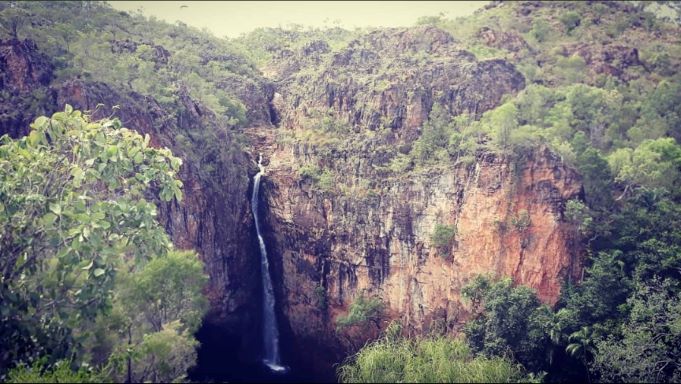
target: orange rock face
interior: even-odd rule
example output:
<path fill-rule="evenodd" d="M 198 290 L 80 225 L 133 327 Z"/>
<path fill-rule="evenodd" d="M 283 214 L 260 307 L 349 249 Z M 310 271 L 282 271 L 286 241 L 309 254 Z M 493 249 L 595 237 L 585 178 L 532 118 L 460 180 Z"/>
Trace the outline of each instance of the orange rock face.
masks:
<path fill-rule="evenodd" d="M 302 181 L 294 169 L 307 155 L 282 145 L 277 150 L 273 150 L 265 179 L 264 197 L 269 207 L 267 223 L 276 281 L 281 279 L 280 304 L 285 318 L 296 340 L 304 344 L 306 340 L 351 348 L 334 330 L 336 316 L 346 313 L 349 304 L 361 292 L 379 296 L 386 302 L 389 317 L 399 319 L 411 332 L 424 333 L 438 324 L 454 334 L 468 317 L 467 307 L 460 294 L 462 287 L 476 275 L 511 276 L 515 283 L 533 287 L 542 301 L 554 305 L 565 280 L 579 276 L 581 248 L 574 227 L 562 220 L 565 201 L 579 196 L 582 187 L 578 175 L 548 150 L 538 150 L 526 159 L 514 162 L 491 155 L 478 156 L 475 163 L 466 167 L 452 165 L 447 169 L 400 180 L 386 180 L 378 194 L 329 196 L 319 192 Z M 457 230 L 449 254 L 440 255 L 430 240 L 436 224 L 449 225 Z M 344 183 L 358 183 L 349 173 L 340 177 Z M 323 293 L 325 306 L 319 302 Z"/>

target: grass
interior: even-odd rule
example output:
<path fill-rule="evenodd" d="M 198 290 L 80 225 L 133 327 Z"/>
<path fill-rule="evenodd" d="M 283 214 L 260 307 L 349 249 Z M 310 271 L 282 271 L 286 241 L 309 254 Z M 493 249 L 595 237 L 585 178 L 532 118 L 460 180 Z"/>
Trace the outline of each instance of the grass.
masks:
<path fill-rule="evenodd" d="M 495 383 L 533 381 L 534 377 L 526 375 L 519 365 L 499 357 L 490 358 L 473 355 L 464 340 L 439 337 L 412 340 L 403 338 L 393 339 L 386 337 L 369 345 L 347 360 L 337 371 L 340 382 L 413 382 L 417 383 L 428 382 L 438 383 L 443 382 L 478 383 L 491 382 Z"/>

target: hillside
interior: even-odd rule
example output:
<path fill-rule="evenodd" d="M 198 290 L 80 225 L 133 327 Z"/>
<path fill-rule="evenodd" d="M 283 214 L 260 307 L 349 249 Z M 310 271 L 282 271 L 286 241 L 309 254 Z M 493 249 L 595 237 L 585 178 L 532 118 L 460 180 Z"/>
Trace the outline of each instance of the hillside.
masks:
<path fill-rule="evenodd" d="M 681 26 L 660 14 L 658 4 L 629 2 L 490 2 L 471 16 L 453 20 L 442 15 L 423 18 L 413 27 L 358 29 L 261 28 L 235 39 L 221 39 L 179 23 L 173 25 L 120 11 L 98 2 L 34 2 L 0 3 L 3 38 L 0 42 L 0 135 L 22 138 L 36 117 L 64 110 L 65 103 L 91 114 L 92 119 L 115 117 L 126 127 L 149 136 L 152 148 L 166 147 L 185 161 L 179 173 L 185 199 L 165 202 L 150 192 L 144 196 L 158 204 L 157 219 L 178 249 L 196 249 L 209 279 L 204 292 L 210 304 L 196 337 L 201 344 L 192 380 L 252 380 L 272 377 L 251 372 L 261 352 L 263 313 L 262 265 L 270 270 L 283 359 L 296 379 L 335 379 L 334 367 L 374 338 L 383 340 L 346 361 L 340 379 L 355 381 L 452 381 L 454 376 L 408 376 L 409 368 L 401 367 L 405 376 L 362 376 L 362 356 L 375 357 L 399 323 L 400 348 L 425 348 L 415 341 L 427 335 L 466 343 L 461 359 L 508 358 L 523 365 L 512 380 L 542 378 L 549 381 L 676 381 L 681 373 L 679 318 L 681 183 Z M 264 168 L 258 210 L 269 263 L 261 265 L 250 199 L 259 154 Z M 3 354 L 3 367 L 17 363 Z"/>

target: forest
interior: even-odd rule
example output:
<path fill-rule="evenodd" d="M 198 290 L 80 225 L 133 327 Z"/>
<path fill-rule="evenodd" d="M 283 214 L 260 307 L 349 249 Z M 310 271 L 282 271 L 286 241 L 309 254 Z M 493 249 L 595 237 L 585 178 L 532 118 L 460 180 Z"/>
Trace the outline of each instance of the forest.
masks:
<path fill-rule="evenodd" d="M 676 2 L 589 2 L 492 1 L 466 17 L 428 16 L 407 27 L 316 28 L 299 25 L 259 28 L 235 38 L 220 37 L 178 21 L 173 24 L 96 1 L 0 1 L 0 380 L 4 382 L 321 382 L 681 382 L 681 7 Z M 274 341 L 281 360 L 263 361 L 263 350 Z"/>

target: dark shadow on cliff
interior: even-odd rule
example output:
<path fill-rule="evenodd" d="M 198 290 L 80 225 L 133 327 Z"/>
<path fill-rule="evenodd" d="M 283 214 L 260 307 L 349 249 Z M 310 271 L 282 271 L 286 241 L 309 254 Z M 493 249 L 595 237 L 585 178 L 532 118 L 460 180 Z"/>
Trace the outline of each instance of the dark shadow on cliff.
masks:
<path fill-rule="evenodd" d="M 278 239 L 272 225 L 273 218 L 270 214 L 267 196 L 270 189 L 277 187 L 266 177 L 262 180 L 260 196 L 260 214 L 264 241 L 265 239 L 269 257 L 271 277 L 276 298 L 276 312 L 280 335 L 280 347 L 283 363 L 291 368 L 291 375 L 296 377 L 299 382 L 337 382 L 335 371 L 335 364 L 340 362 L 341 358 L 334 346 L 328 344 L 327 335 L 320 335 L 316 338 L 304 338 L 296 337 L 289 321 L 286 317 L 283 308 L 287 295 L 285 291 L 283 275 L 283 256 L 281 252 L 282 244 L 278 244 Z"/>
<path fill-rule="evenodd" d="M 244 306 L 244 311 L 253 311 L 256 313 L 242 313 L 241 324 L 234 325 L 207 318 L 195 336 L 201 344 L 198 350 L 197 364 L 189 373 L 190 381 L 209 382 L 336 382 L 335 372 L 332 367 L 311 366 L 309 356 L 319 353 L 320 347 L 311 343 L 296 343 L 288 322 L 285 318 L 280 306 L 282 295 L 282 264 L 281 255 L 276 252 L 276 245 L 269 243 L 274 241 L 268 221 L 268 209 L 263 190 L 261 190 L 261 204 L 259 204 L 259 214 L 263 223 L 264 235 L 272 267 L 271 275 L 277 301 L 276 311 L 280 332 L 280 347 L 284 364 L 291 369 L 284 374 L 273 373 L 261 363 L 262 349 L 262 285 L 259 278 L 257 296 L 252 298 L 255 305 Z M 251 221 L 251 252 L 245 256 L 255 261 L 260 269 L 256 231 Z M 248 175 L 251 182 L 247 193 L 250 198 L 253 188 L 252 181 L 253 175 Z M 264 182 L 261 188 L 265 188 L 270 183 Z"/>

